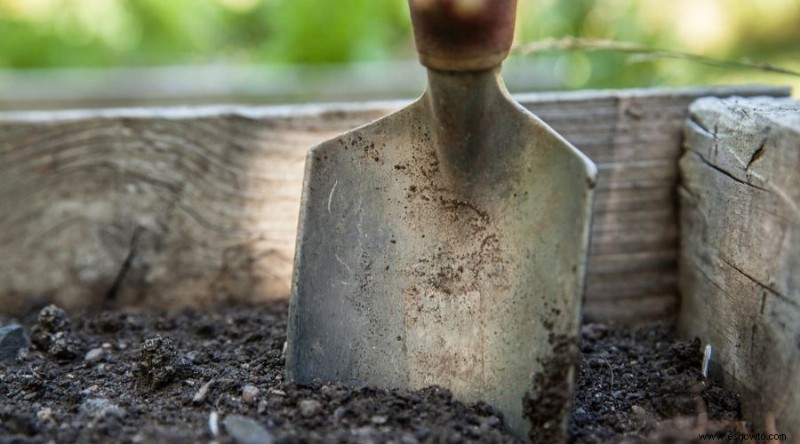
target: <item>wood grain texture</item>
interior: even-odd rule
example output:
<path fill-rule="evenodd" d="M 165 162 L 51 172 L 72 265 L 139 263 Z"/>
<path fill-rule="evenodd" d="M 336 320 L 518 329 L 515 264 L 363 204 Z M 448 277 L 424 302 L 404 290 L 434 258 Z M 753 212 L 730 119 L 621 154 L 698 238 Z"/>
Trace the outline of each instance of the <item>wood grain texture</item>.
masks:
<path fill-rule="evenodd" d="M 800 102 L 784 99 L 709 99 L 700 100 L 691 106 L 691 117 L 686 126 L 686 151 L 679 163 L 683 179 L 680 187 L 681 221 L 680 288 L 683 297 L 680 320 L 684 334 L 699 337 L 713 347 L 712 369 L 728 383 L 741 389 L 746 416 L 755 424 L 756 431 L 767 433 L 773 430 L 788 434 L 790 442 L 800 442 L 800 287 L 800 110 Z"/>
<path fill-rule="evenodd" d="M 679 235 L 676 188 L 678 181 L 677 161 L 681 153 L 682 130 L 689 104 L 701 96 L 720 96 L 785 95 L 785 91 L 743 88 L 738 90 L 725 89 L 699 90 L 695 89 L 618 91 L 606 93 L 583 93 L 585 102 L 578 100 L 582 93 L 575 93 L 572 100 L 563 100 L 563 96 L 543 94 L 517 97 L 528 108 L 552 126 L 596 162 L 599 170 L 584 311 L 587 318 L 631 322 L 640 322 L 671 315 L 678 308 L 677 264 Z"/>
<path fill-rule="evenodd" d="M 251 108 L 245 107 L 0 113 L 0 286 L 0 312 L 15 313 L 52 300 L 69 308 L 132 305 L 171 307 L 214 304 L 227 301 L 259 301 L 288 295 L 304 159 L 308 146 L 389 113 L 404 102 L 351 105 Z M 701 96 L 787 95 L 787 89 L 766 87 L 709 89 L 643 90 L 522 95 L 516 98 L 595 160 L 600 172 L 597 192 L 585 311 L 588 317 L 637 321 L 668 315 L 678 305 L 676 272 L 678 237 L 675 187 L 682 126 L 689 103 Z"/>

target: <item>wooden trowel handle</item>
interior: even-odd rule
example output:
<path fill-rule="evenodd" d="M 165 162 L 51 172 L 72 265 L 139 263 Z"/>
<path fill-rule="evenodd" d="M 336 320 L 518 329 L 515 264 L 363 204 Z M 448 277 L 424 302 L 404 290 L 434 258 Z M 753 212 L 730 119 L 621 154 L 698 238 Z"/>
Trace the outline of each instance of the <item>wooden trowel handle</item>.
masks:
<path fill-rule="evenodd" d="M 507 55 L 513 40 L 517 0 L 409 0 L 409 4 L 417 49 L 421 63 L 429 68 L 442 71 L 476 71 L 489 69 L 501 63 Z"/>

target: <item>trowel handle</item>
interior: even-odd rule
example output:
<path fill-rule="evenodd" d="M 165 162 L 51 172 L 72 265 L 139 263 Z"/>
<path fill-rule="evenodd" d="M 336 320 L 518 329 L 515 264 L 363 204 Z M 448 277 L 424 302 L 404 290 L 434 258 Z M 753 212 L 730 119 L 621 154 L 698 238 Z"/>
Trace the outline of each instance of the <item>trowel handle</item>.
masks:
<path fill-rule="evenodd" d="M 489 69 L 500 64 L 508 54 L 513 40 L 517 0 L 409 0 L 409 4 L 417 49 L 421 63 L 429 68 L 442 71 L 476 71 Z"/>

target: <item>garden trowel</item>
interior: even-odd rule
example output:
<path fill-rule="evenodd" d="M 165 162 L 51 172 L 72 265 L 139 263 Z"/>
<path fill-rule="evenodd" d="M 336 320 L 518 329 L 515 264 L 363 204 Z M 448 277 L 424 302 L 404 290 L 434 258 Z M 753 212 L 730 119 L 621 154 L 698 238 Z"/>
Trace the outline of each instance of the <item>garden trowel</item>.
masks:
<path fill-rule="evenodd" d="M 290 308 L 287 357 L 288 379 L 298 382 L 336 381 L 354 385 L 417 389 L 437 384 L 450 390 L 457 399 L 467 402 L 482 400 L 501 410 L 510 429 L 522 438 L 532 424 L 523 416 L 523 399 L 533 380 L 558 359 L 559 345 L 577 338 L 596 168 L 585 156 L 509 96 L 498 73 L 512 42 L 517 0 L 409 0 L 419 59 L 428 70 L 428 89 L 416 102 L 389 116 L 313 147 L 307 157 Z M 550 417 L 539 414 L 533 427 L 563 430 L 567 409 L 558 407 Z M 554 372 L 562 381 L 544 381 L 571 387 L 572 368 Z"/>

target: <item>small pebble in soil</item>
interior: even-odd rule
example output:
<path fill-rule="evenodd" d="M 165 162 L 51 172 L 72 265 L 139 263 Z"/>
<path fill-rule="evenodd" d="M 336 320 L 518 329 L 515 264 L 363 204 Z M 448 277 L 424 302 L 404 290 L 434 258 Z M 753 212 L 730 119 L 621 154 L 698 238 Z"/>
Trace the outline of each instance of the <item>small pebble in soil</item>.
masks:
<path fill-rule="evenodd" d="M 84 357 L 84 361 L 92 363 L 93 362 L 97 362 L 101 361 L 104 357 L 104 352 L 103 348 L 93 348 L 86 353 Z"/>
<path fill-rule="evenodd" d="M 48 407 L 44 407 L 37 411 L 36 416 L 39 421 L 43 421 L 44 422 L 53 420 L 53 413 L 52 409 Z"/>
<path fill-rule="evenodd" d="M 321 403 L 315 400 L 302 400 L 298 403 L 298 407 L 302 416 L 307 417 L 311 417 L 316 415 L 322 408 Z"/>
<path fill-rule="evenodd" d="M 5 361 L 15 360 L 19 354 L 20 350 L 27 350 L 30 346 L 30 341 L 24 327 L 17 325 L 11 325 L 0 328 L 0 362 Z"/>
<path fill-rule="evenodd" d="M 206 400 L 209 390 L 211 386 L 214 382 L 213 378 L 201 386 L 199 390 L 197 391 L 193 397 L 192 402 L 196 404 L 202 403 Z"/>
<path fill-rule="evenodd" d="M 258 388 L 252 385 L 248 385 L 243 386 L 242 393 L 242 399 L 245 404 L 252 405 L 255 401 L 260 392 Z"/>
<path fill-rule="evenodd" d="M 108 416 L 114 416 L 122 419 L 126 414 L 124 409 L 104 398 L 91 398 L 84 401 L 79 408 L 79 412 L 94 420 L 101 420 Z"/>
<path fill-rule="evenodd" d="M 255 420 L 239 415 L 227 415 L 223 422 L 224 428 L 237 444 L 271 444 L 274 440 L 268 431 L 260 424 Z"/>

